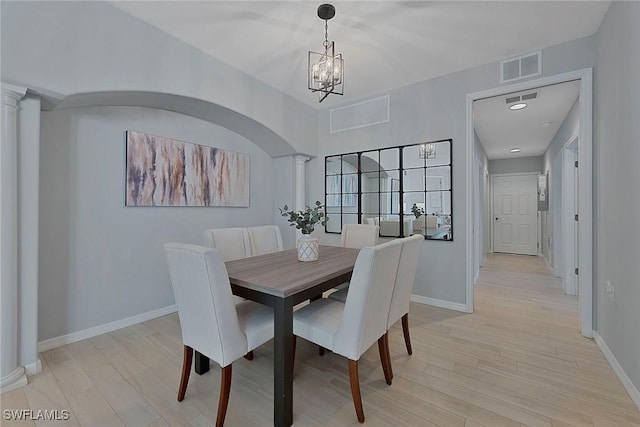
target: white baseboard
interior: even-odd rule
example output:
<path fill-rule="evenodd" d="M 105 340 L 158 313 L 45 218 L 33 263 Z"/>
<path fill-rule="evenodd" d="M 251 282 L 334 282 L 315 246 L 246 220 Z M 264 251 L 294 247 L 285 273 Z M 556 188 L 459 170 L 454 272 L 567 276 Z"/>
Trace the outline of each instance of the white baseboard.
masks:
<path fill-rule="evenodd" d="M 116 321 L 90 328 L 53 338 L 42 341 L 38 343 L 38 352 L 46 351 L 58 347 L 75 342 L 113 331 L 175 312 L 178 310 L 175 304 L 170 306 L 140 314 Z"/>
<path fill-rule="evenodd" d="M 433 298 L 412 294 L 410 301 L 434 306 L 453 310 L 468 313 L 466 304 L 452 302 L 444 300 Z"/>
<path fill-rule="evenodd" d="M 640 392 L 636 386 L 632 382 L 607 345 L 603 338 L 595 331 L 593 333 L 593 338 L 614 371 L 622 383 L 624 387 L 638 408 L 640 409 Z"/>
<path fill-rule="evenodd" d="M 23 367 L 17 367 L 14 371 L 2 378 L 0 378 L 0 393 L 4 393 L 19 388 L 24 387 L 28 382 Z"/>
<path fill-rule="evenodd" d="M 25 374 L 28 376 L 34 375 L 39 373 L 42 371 L 42 367 L 40 359 L 37 359 L 36 362 L 29 364 L 25 365 L 24 370 L 25 368 Z"/>

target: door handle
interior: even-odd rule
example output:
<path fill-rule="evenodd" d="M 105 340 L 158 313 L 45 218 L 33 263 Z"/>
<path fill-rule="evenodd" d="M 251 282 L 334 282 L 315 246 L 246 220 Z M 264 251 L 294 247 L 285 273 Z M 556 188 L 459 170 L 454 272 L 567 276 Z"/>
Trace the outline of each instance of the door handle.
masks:
<path fill-rule="evenodd" d="M 495 221 L 500 221 L 500 218 L 499 217 L 495 217 Z"/>

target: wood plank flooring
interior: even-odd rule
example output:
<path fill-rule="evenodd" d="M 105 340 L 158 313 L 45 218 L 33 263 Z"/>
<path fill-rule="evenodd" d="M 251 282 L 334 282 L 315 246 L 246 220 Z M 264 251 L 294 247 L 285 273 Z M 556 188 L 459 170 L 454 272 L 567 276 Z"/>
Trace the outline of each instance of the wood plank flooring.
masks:
<path fill-rule="evenodd" d="M 539 257 L 494 254 L 487 259 L 475 290 L 475 314 L 465 314 L 418 304 L 411 304 L 410 321 L 414 355 L 407 356 L 399 323 L 389 334 L 394 373 L 393 385 L 385 385 L 376 344 L 360 360 L 360 377 L 367 426 L 597 426 L 640 426 L 640 413 L 592 340 L 580 337 L 576 297 L 563 295 L 559 280 L 552 277 Z M 212 426 L 215 420 L 221 370 L 215 364 L 205 376 L 192 375 L 184 402 L 176 402 L 181 367 L 182 347 L 178 317 L 173 314 L 42 353 L 43 372 L 30 378 L 27 387 L 2 394 L 2 409 L 69 409 L 70 421 L 1 422 L 2 426 L 127 426 Z M 294 426 L 356 426 L 357 422 L 350 394 L 347 360 L 331 353 L 319 357 L 315 346 L 298 339 L 294 388 Z M 234 363 L 232 386 L 226 426 L 272 426 L 272 346 L 268 343 L 256 350 L 253 362 L 241 359 Z"/>

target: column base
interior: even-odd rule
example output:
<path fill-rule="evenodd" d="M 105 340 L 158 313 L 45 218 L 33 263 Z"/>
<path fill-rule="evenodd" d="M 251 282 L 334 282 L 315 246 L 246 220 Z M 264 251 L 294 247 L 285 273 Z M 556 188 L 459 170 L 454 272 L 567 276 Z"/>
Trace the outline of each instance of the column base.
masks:
<path fill-rule="evenodd" d="M 41 360 L 37 358 L 36 362 L 29 364 L 25 365 L 24 369 L 27 376 L 31 376 L 39 373 L 42 371 L 42 367 Z"/>
<path fill-rule="evenodd" d="M 0 392 L 3 393 L 19 388 L 24 387 L 27 383 L 27 378 L 23 367 L 17 367 L 16 370 L 1 379 L 0 380 Z"/>

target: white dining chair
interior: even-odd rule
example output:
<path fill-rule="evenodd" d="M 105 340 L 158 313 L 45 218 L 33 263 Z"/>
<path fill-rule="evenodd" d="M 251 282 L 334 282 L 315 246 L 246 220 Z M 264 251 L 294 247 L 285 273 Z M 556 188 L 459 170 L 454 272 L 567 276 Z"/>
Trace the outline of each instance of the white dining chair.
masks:
<path fill-rule="evenodd" d="M 342 229 L 341 240 L 341 246 L 351 248 L 355 248 L 359 249 L 366 247 L 374 246 L 378 244 L 379 232 L 379 225 L 363 224 L 345 224 Z"/>
<path fill-rule="evenodd" d="M 414 235 L 409 237 L 401 239 L 402 243 L 402 248 L 392 297 L 390 307 L 387 329 L 390 329 L 398 320 L 402 319 L 402 326 L 405 343 L 408 354 L 412 355 L 412 350 L 409 332 L 408 317 L 411 295 L 413 288 L 416 274 L 424 241 L 423 235 Z"/>
<path fill-rule="evenodd" d="M 341 246 L 346 247 L 360 249 L 369 246 L 369 247 L 378 245 L 379 233 L 379 225 L 363 224 L 345 224 L 342 229 L 341 242 Z M 348 290 L 349 282 L 347 282 L 335 287 L 337 291 L 330 294 L 328 297 L 345 303 Z"/>
<path fill-rule="evenodd" d="M 275 225 L 268 225 L 262 226 L 249 227 L 245 229 L 247 233 L 252 256 L 256 256 L 281 251 L 284 249 L 281 233 L 279 227 Z"/>
<path fill-rule="evenodd" d="M 225 262 L 250 257 L 252 256 L 250 246 L 248 234 L 245 228 L 239 227 L 230 227 L 228 228 L 219 228 L 207 229 L 204 233 L 205 239 L 209 247 L 216 248 L 222 256 Z M 233 299 L 236 304 L 247 300 L 234 294 Z M 253 360 L 253 352 L 251 351 L 244 356 L 248 360 Z"/>
<path fill-rule="evenodd" d="M 176 243 L 168 243 L 164 245 L 168 264 L 171 282 L 178 310 L 184 348 L 183 367 L 177 400 L 182 401 L 185 396 L 190 373 L 194 349 L 209 358 L 217 362 L 222 368 L 220 391 L 216 423 L 216 427 L 223 426 L 227 408 L 231 384 L 232 363 L 239 358 L 271 339 L 274 335 L 274 317 L 272 308 L 250 301 L 234 304 L 227 272 L 222 255 L 215 249 L 195 245 Z"/>
<path fill-rule="evenodd" d="M 239 227 L 232 227 L 228 228 L 216 228 L 208 229 L 204 232 L 206 241 L 209 247 L 216 248 L 223 257 L 225 262 L 250 257 L 252 256 L 248 234 L 245 228 Z"/>
<path fill-rule="evenodd" d="M 373 247 L 367 247 L 360 250 L 354 268 L 350 285 L 350 290 L 345 303 L 330 299 L 319 299 L 296 311 L 293 316 L 293 329 L 294 335 L 305 339 L 345 357 L 349 360 L 349 373 L 352 396 L 358 420 L 361 424 L 364 420 L 358 372 L 358 359 L 377 340 L 386 383 L 391 384 L 390 358 L 385 338 L 389 311 L 402 245 L 399 239 Z"/>

